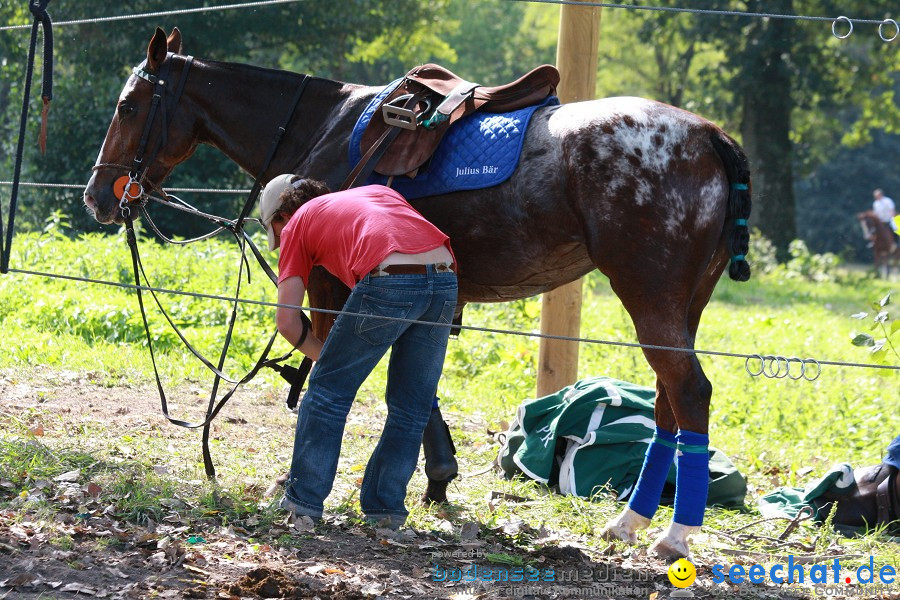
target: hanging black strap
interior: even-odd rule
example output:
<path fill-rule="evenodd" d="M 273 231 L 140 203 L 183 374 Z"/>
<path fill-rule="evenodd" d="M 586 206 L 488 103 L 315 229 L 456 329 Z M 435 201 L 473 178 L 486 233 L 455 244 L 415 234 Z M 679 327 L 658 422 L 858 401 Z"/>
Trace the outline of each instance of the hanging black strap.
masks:
<path fill-rule="evenodd" d="M 163 415 L 173 424 L 190 428 L 203 427 L 202 449 L 206 474 L 211 479 L 216 478 L 208 443 L 212 421 L 225 404 L 241 385 L 252 379 L 262 367 L 269 366 L 280 372 L 292 384 L 289 399 L 294 398 L 294 405 L 312 365 L 311 359 L 305 358 L 299 369 L 277 364 L 289 358 L 293 351 L 277 359 L 268 359 L 268 355 L 278 334 L 275 332 L 252 370 L 239 380 L 230 379 L 222 372 L 236 321 L 240 287 L 248 244 L 259 263 L 270 279 L 277 284 L 277 278 L 256 246 L 243 229 L 243 223 L 252 210 L 262 186 L 261 180 L 268 168 L 290 124 L 309 77 L 304 75 L 297 89 L 289 111 L 280 127 L 276 131 L 273 141 L 237 221 L 227 223 L 226 227 L 234 234 L 241 248 L 241 264 L 232 312 L 226 336 L 216 367 L 189 343 L 162 307 L 144 272 L 130 215 L 125 215 L 128 244 L 131 252 L 137 294 L 160 399 Z M 215 376 L 205 419 L 200 423 L 192 423 L 172 418 L 168 412 L 167 401 L 156 364 L 151 335 L 142 296 L 141 277 L 148 283 L 147 287 L 163 315 L 184 344 Z M 216 399 L 221 379 L 234 385 L 216 404 Z M 298 346 L 302 344 L 311 329 L 311 323 L 306 315 L 301 312 L 304 329 Z M 145 166 L 149 167 L 157 152 L 164 144 L 164 139 L 160 137 L 160 141 L 151 152 L 151 159 Z M 181 93 L 189 62 L 185 69 L 175 94 L 176 102 Z M 158 100 L 155 94 L 154 100 L 165 111 L 164 91 Z M 143 161 L 143 157 L 136 156 L 136 169 Z M 162 121 L 164 131 L 168 122 L 163 112 Z M 149 124 L 145 127 L 144 136 L 149 135 Z"/>
<path fill-rule="evenodd" d="M 29 4 L 29 9 L 35 19 L 32 30 L 35 31 L 39 21 L 43 31 L 43 49 L 42 90 L 41 97 L 48 101 L 52 99 L 53 44 L 52 25 L 51 17 L 46 9 L 51 0 L 32 0 Z"/>
<path fill-rule="evenodd" d="M 31 88 L 38 29 L 39 25 L 43 28 L 43 39 L 44 37 L 42 96 L 44 104 L 42 132 L 46 132 L 46 115 L 52 95 L 53 47 L 51 18 L 46 8 L 50 0 L 29 0 L 29 9 L 34 16 L 28 55 L 27 59 L 23 101 L 15 160 L 7 228 L 5 241 L 3 238 L 3 223 L 0 217 L 0 273 L 8 273 L 14 229 L 14 224 L 24 148 L 24 143 L 28 112 L 28 106 Z M 43 150 L 45 137 L 41 136 Z"/>
<path fill-rule="evenodd" d="M 292 410 L 295 409 L 298 403 L 300 394 L 311 369 L 313 363 L 312 359 L 307 356 L 301 362 L 300 366 L 296 368 L 286 365 L 270 366 L 280 373 L 285 380 L 290 384 L 290 389 L 286 401 L 287 407 Z"/>
<path fill-rule="evenodd" d="M 130 216 L 126 216 L 127 241 L 131 252 L 137 295 L 145 330 L 150 347 L 151 359 L 154 356 L 152 342 L 141 290 L 141 275 L 147 284 L 147 288 L 159 309 L 186 348 L 211 371 L 217 376 L 230 383 L 236 383 L 237 380 L 229 377 L 223 373 L 204 356 L 190 344 L 165 310 L 155 292 L 149 285 L 149 281 L 144 272 L 142 263 L 140 259 L 136 236 L 133 227 L 133 223 Z M 231 332 L 231 326 L 226 338 L 226 344 L 230 342 Z M 157 373 L 157 385 L 161 388 L 161 384 Z M 155 372 L 156 370 L 155 360 L 153 360 Z"/>
<path fill-rule="evenodd" d="M 42 85 L 41 97 L 43 105 L 41 116 L 41 125 L 39 137 L 39 142 L 41 153 L 46 153 L 47 122 L 52 94 L 53 52 L 52 22 L 49 13 L 45 10 L 50 0 L 33 0 L 29 7 L 36 21 L 40 21 L 43 30 Z"/>
<path fill-rule="evenodd" d="M 302 75 L 302 78 L 297 88 L 289 110 L 281 126 L 277 129 L 268 153 L 260 169 L 257 174 L 253 185 L 236 223 L 236 227 L 238 230 L 242 229 L 244 220 L 248 217 L 254 206 L 262 187 L 261 181 L 265 173 L 268 169 L 284 135 L 290 126 L 293 117 L 309 78 L 307 75 Z"/>
<path fill-rule="evenodd" d="M 206 417 L 203 422 L 193 423 L 173 418 L 169 415 L 166 396 L 159 375 L 155 359 L 155 355 L 146 317 L 142 294 L 141 276 L 143 272 L 137 251 L 136 236 L 131 218 L 126 218 L 126 229 L 129 246 L 133 249 L 132 258 L 136 290 L 139 304 L 144 322 L 151 359 L 162 404 L 162 411 L 165 417 L 173 424 L 188 428 L 197 428 L 205 426 L 211 422 L 239 386 L 249 381 L 265 366 L 276 365 L 289 357 L 290 353 L 276 359 L 267 359 L 278 333 L 272 335 L 263 352 L 254 367 L 243 377 L 236 381 L 227 380 L 222 374 L 217 375 L 216 388 L 220 379 L 225 379 L 235 386 L 216 404 L 211 403 L 207 411 Z M 229 329 L 228 338 L 225 349 L 222 354 L 222 359 L 227 350 L 227 346 L 231 336 L 231 329 Z M 216 395 L 214 390 L 212 398 Z"/>
<path fill-rule="evenodd" d="M 309 357 L 305 355 L 299 367 L 295 368 L 289 365 L 280 365 L 275 362 L 267 365 L 280 374 L 290 385 L 290 390 L 286 400 L 287 407 L 292 410 L 297 406 L 300 394 L 312 367 L 314 361 Z M 277 285 L 277 277 L 271 269 L 256 246 L 245 232 L 243 234 L 258 262 L 270 279 Z M 301 311 L 301 319 L 305 328 L 296 346 L 301 346 L 312 329 L 312 324 L 306 314 Z"/>

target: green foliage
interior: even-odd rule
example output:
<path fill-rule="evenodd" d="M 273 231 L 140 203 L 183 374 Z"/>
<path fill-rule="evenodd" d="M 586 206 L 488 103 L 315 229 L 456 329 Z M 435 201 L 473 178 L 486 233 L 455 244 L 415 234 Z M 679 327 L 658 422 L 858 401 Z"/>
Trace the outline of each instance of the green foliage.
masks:
<path fill-rule="evenodd" d="M 889 307 L 891 300 L 890 292 L 878 301 L 870 303 L 874 314 L 871 318 L 870 331 L 876 332 L 876 335 L 865 333 L 855 333 L 851 341 L 853 345 L 868 348 L 872 358 L 878 362 L 900 364 L 900 358 L 894 336 L 900 329 L 900 320 L 891 316 Z M 853 319 L 864 320 L 869 318 L 870 314 L 865 311 L 851 315 Z M 900 340 L 900 335 L 896 339 Z"/>
<path fill-rule="evenodd" d="M 54 279 L 42 280 L 36 285 L 27 285 L 22 278 L 0 277 L 0 321 L 4 328 L 33 331 L 40 341 L 52 332 L 53 340 L 77 338 L 105 353 L 107 344 L 136 350 L 147 345 L 144 328 L 137 302 L 130 290 Z M 88 232 L 70 240 L 63 216 L 57 212 L 49 218 L 43 232 L 17 235 L 12 262 L 18 269 L 60 274 L 129 285 L 134 283 L 130 257 L 123 233 L 113 236 Z M 240 252 L 233 240 L 222 238 L 185 246 L 165 247 L 142 240 L 139 245 L 147 276 L 153 287 L 229 297 L 234 293 Z M 160 302 L 191 343 L 206 356 L 215 358 L 220 350 L 231 311 L 230 303 L 222 300 L 196 298 L 182 295 L 160 294 Z M 249 370 L 274 329 L 273 310 L 267 306 L 241 303 L 237 310 L 237 324 L 227 369 L 242 372 Z M 189 361 L 188 373 L 204 373 L 203 367 L 188 353 L 157 309 L 150 294 L 144 293 L 155 350 L 163 354 L 172 353 L 178 362 Z M 275 288 L 257 267 L 249 282 L 243 281 L 241 297 L 249 300 L 275 302 Z M 0 358 L 2 365 L 28 364 L 41 354 L 38 347 L 4 353 Z M 67 344 L 61 344 L 57 360 L 66 360 Z M 163 360 L 164 368 L 185 369 Z M 257 244 L 264 244 L 262 237 L 257 237 Z M 146 357 L 137 362 L 146 365 Z M 287 351 L 279 345 L 276 350 Z"/>
<path fill-rule="evenodd" d="M 774 244 L 767 238 L 762 233 L 759 229 L 754 227 L 751 231 L 749 250 L 747 254 L 751 261 L 753 275 L 770 273 L 778 267 L 776 251 Z"/>
<path fill-rule="evenodd" d="M 900 134 L 874 133 L 872 144 L 859 148 L 834 147 L 834 157 L 819 167 L 807 178 L 797 182 L 797 214 L 802 216 L 798 221 L 798 236 L 807 241 L 811 250 L 818 252 L 829 251 L 853 256 L 859 261 L 872 263 L 872 250 L 867 246 L 855 213 L 872 209 L 872 191 L 878 187 L 883 188 L 886 194 L 896 199 L 900 194 L 900 172 L 896 167 L 897 149 L 900 145 Z"/>
<path fill-rule="evenodd" d="M 698 37 L 696 29 L 702 26 L 703 16 L 652 11 L 640 11 L 605 9 L 601 16 L 601 36 L 598 58 L 597 88 L 599 96 L 633 95 L 647 97 L 671 104 L 719 121 L 727 130 L 734 131 L 739 127 L 729 103 L 733 94 L 722 81 L 723 74 L 719 72 L 726 56 L 724 52 Z"/>
<path fill-rule="evenodd" d="M 803 240 L 798 239 L 791 242 L 789 246 L 789 251 L 791 258 L 784 266 L 786 276 L 790 277 L 795 276 L 803 277 L 812 282 L 819 282 L 835 279 L 835 268 L 840 264 L 837 256 L 831 253 L 819 254 L 811 253 Z"/>
<path fill-rule="evenodd" d="M 457 57 L 452 68 L 466 79 L 489 85 L 499 85 L 515 79 L 531 68 L 543 63 L 555 64 L 556 32 L 559 11 L 558 7 L 550 5 L 536 5 L 525 2 L 510 2 L 506 0 L 457 0 L 447 5 L 447 16 L 456 22 L 456 26 L 445 38 Z"/>
<path fill-rule="evenodd" d="M 773 274 L 782 279 L 801 278 L 811 282 L 836 281 L 839 277 L 838 268 L 841 264 L 840 258 L 832 253 L 819 254 L 811 252 L 804 241 L 799 239 L 795 240 L 789 244 L 790 259 L 784 263 L 778 263 L 775 245 L 756 228 L 751 231 L 749 256 L 752 262 L 752 267 L 754 276 Z"/>

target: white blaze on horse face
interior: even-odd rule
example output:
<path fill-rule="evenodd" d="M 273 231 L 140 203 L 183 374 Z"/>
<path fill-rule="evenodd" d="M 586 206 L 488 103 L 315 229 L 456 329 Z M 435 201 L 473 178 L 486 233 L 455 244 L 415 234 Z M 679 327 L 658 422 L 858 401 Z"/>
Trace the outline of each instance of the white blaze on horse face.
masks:
<path fill-rule="evenodd" d="M 110 134 L 117 124 L 118 108 L 121 103 L 125 101 L 136 85 L 138 78 L 134 76 L 130 76 L 126 82 L 121 92 L 117 101 L 115 110 L 107 137 L 102 145 L 95 162 L 95 166 L 105 162 L 113 162 L 125 164 L 126 156 L 108 156 L 104 161 L 103 157 L 108 151 L 107 144 L 110 144 Z M 124 140 L 120 139 L 119 144 L 120 148 L 124 144 Z"/>

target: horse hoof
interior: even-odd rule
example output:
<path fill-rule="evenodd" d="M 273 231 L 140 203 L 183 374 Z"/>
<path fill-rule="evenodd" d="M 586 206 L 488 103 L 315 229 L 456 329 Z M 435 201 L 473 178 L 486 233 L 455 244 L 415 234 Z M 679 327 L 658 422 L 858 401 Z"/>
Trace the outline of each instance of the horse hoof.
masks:
<path fill-rule="evenodd" d="M 420 500 L 426 506 L 433 503 L 437 503 L 439 504 L 447 502 L 447 489 L 452 478 L 446 480 L 440 481 L 429 479 L 426 489 Z"/>
<path fill-rule="evenodd" d="M 637 541 L 636 531 L 648 527 L 651 521 L 647 518 L 638 514 L 627 507 L 619 516 L 608 522 L 600 534 L 602 539 L 610 541 L 621 540 L 634 545 Z"/>
<path fill-rule="evenodd" d="M 690 553 L 688 541 L 688 537 L 693 533 L 699 530 L 699 527 L 686 526 L 676 523 L 671 523 L 669 527 L 650 547 L 648 552 L 664 560 L 675 560 L 679 558 L 690 558 Z"/>
<path fill-rule="evenodd" d="M 635 532 L 630 532 L 620 527 L 615 526 L 610 523 L 608 523 L 604 529 L 600 533 L 601 539 L 608 541 L 623 541 L 632 544 L 637 544 L 637 536 Z"/>
<path fill-rule="evenodd" d="M 680 558 L 689 558 L 689 547 L 685 544 L 679 544 L 675 543 L 671 540 L 661 537 L 654 542 L 649 548 L 648 553 L 666 561 L 676 560 Z"/>

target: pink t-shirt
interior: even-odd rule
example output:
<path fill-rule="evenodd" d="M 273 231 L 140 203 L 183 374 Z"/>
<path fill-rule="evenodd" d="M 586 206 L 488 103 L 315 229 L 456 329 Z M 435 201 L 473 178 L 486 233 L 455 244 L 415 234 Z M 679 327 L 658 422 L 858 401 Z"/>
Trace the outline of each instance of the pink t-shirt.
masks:
<path fill-rule="evenodd" d="M 307 287 L 309 274 L 314 265 L 321 265 L 351 288 L 392 252 L 415 254 L 432 250 L 442 245 L 450 249 L 449 238 L 414 209 L 399 193 L 385 186 L 370 185 L 324 195 L 308 201 L 293 214 L 280 234 L 279 283 L 289 277 L 300 276 Z"/>

